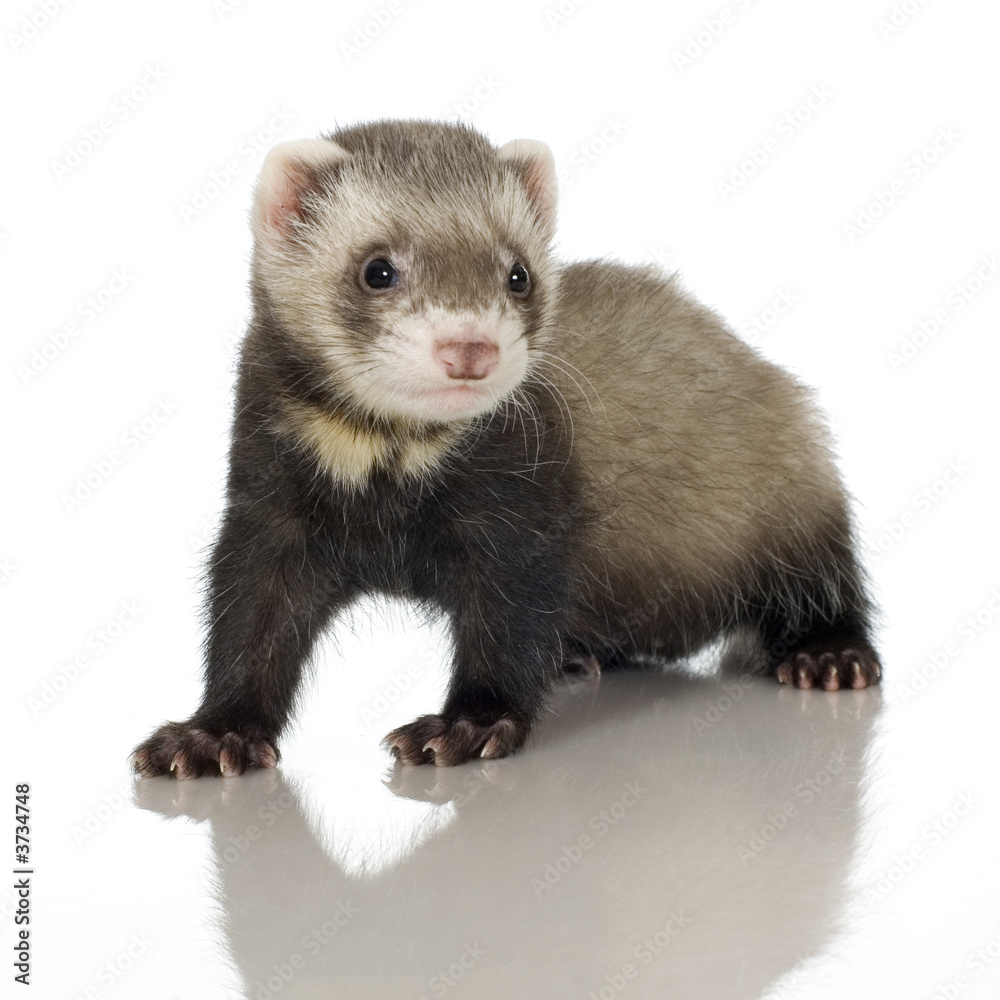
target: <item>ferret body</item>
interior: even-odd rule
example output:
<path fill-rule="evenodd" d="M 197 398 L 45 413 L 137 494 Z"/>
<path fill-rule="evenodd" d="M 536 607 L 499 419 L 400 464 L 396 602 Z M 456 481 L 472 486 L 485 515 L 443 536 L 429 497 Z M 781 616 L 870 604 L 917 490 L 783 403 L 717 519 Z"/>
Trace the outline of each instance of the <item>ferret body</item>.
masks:
<path fill-rule="evenodd" d="M 736 629 L 755 627 L 777 680 L 803 687 L 861 687 L 879 681 L 881 670 L 871 643 L 872 608 L 854 552 L 849 506 L 820 420 L 805 388 L 732 335 L 715 316 L 654 270 L 597 262 L 560 266 L 551 255 L 556 197 L 553 157 L 541 143 L 519 140 L 498 148 L 465 126 L 389 121 L 342 130 L 327 138 L 281 144 L 268 155 L 254 196 L 253 318 L 241 353 L 225 520 L 211 560 L 205 698 L 191 720 L 164 725 L 133 753 L 141 774 L 232 774 L 277 762 L 277 739 L 288 722 L 312 645 L 338 612 L 363 592 L 399 595 L 446 614 L 452 629 L 455 661 L 444 707 L 388 735 L 386 745 L 405 763 L 449 764 L 507 755 L 523 745 L 560 667 L 624 665 L 638 657 L 676 658 Z"/>

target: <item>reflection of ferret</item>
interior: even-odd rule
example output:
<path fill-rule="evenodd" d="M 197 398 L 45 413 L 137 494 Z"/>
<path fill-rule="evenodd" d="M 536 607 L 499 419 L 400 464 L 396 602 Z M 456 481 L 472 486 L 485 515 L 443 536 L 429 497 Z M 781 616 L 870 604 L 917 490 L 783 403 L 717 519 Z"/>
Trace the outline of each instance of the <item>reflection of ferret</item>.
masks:
<path fill-rule="evenodd" d="M 164 726 L 134 752 L 140 774 L 234 774 L 277 761 L 276 740 L 289 719 L 309 650 L 331 616 L 365 591 L 403 596 L 444 612 L 452 625 L 455 664 L 444 708 L 390 734 L 386 744 L 406 763 L 454 764 L 472 756 L 501 757 L 522 746 L 560 664 L 594 669 L 646 654 L 675 659 L 738 627 L 756 627 L 778 680 L 804 687 L 863 687 L 881 676 L 869 638 L 871 610 L 855 557 L 846 498 L 808 392 L 733 336 L 715 316 L 653 270 L 593 262 L 560 267 L 551 257 L 556 195 L 552 154 L 540 143 L 516 140 L 498 149 L 466 126 L 384 121 L 275 147 L 264 164 L 254 204 L 253 318 L 242 349 L 225 518 L 211 563 L 206 696 L 191 720 Z"/>

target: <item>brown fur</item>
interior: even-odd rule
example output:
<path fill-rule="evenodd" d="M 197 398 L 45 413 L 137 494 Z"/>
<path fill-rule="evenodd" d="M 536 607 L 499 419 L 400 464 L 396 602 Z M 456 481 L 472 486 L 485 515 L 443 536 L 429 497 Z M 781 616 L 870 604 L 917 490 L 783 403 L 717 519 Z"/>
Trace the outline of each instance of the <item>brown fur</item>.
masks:
<path fill-rule="evenodd" d="M 587 670 L 689 654 L 714 639 L 753 627 L 763 639 L 764 664 L 781 682 L 832 689 L 878 682 L 881 670 L 870 640 L 872 608 L 857 560 L 847 497 L 833 462 L 828 437 L 807 389 L 739 340 L 672 280 L 651 269 L 603 262 L 559 265 L 551 253 L 556 197 L 553 157 L 542 144 L 520 139 L 499 148 L 465 126 L 391 120 L 275 147 L 261 170 L 254 207 L 253 319 L 241 355 L 226 515 L 210 568 L 205 698 L 189 721 L 166 724 L 134 752 L 139 772 L 192 777 L 273 765 L 315 639 L 335 616 L 362 592 L 401 594 L 446 614 L 452 628 L 455 661 L 444 707 L 389 734 L 385 743 L 404 763 L 454 764 L 473 756 L 502 757 L 523 745 L 560 661 Z M 459 359 L 489 358 L 489 365 L 465 369 Z"/>
<path fill-rule="evenodd" d="M 579 582 L 575 632 L 594 641 L 618 634 L 629 613 L 646 608 L 641 626 L 629 629 L 631 642 L 672 655 L 688 653 L 716 635 L 721 621 L 739 620 L 738 595 L 765 579 L 774 563 L 822 569 L 831 562 L 822 542 L 829 523 L 847 524 L 847 502 L 830 453 L 828 435 L 805 388 L 731 334 L 714 314 L 694 302 L 675 281 L 648 269 L 594 262 L 569 266 L 562 272 L 551 354 L 538 369 L 561 393 L 584 478 L 585 537 L 576 550 Z M 773 601 L 794 606 L 796 594 L 774 593 Z"/>

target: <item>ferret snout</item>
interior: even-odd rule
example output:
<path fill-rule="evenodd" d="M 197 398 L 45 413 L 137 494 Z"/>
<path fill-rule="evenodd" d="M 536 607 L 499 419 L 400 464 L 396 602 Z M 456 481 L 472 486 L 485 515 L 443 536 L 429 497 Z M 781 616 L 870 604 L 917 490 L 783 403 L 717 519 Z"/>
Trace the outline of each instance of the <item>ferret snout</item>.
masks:
<path fill-rule="evenodd" d="M 449 377 L 455 379 L 482 380 L 493 372 L 499 363 L 499 348 L 494 341 L 483 339 L 452 339 L 435 343 L 435 358 L 440 361 Z"/>

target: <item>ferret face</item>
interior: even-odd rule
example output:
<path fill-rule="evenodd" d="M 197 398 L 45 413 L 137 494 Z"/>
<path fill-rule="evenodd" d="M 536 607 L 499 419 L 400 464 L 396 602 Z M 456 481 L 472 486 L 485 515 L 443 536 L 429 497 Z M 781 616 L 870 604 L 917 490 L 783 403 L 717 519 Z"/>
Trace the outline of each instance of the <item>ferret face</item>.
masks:
<path fill-rule="evenodd" d="M 537 143 L 512 143 L 498 151 L 471 130 L 450 126 L 387 123 L 338 133 L 337 140 L 306 140 L 275 147 L 264 164 L 255 201 L 256 272 L 285 328 L 318 356 L 332 385 L 351 409 L 382 418 L 420 423 L 448 423 L 488 412 L 517 390 L 546 339 L 546 319 L 555 295 L 555 271 L 549 252 L 555 201 L 551 154 Z"/>

